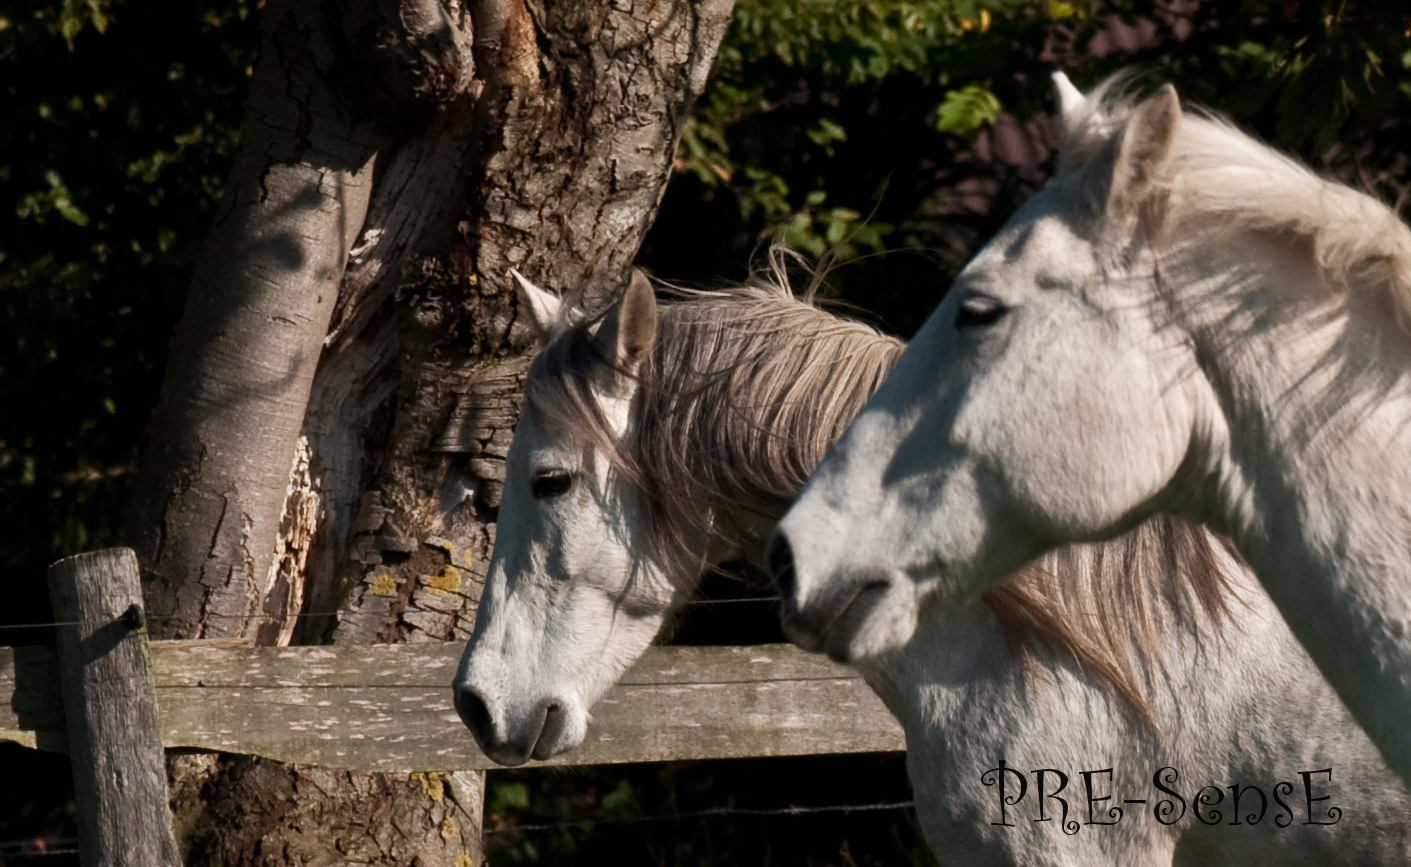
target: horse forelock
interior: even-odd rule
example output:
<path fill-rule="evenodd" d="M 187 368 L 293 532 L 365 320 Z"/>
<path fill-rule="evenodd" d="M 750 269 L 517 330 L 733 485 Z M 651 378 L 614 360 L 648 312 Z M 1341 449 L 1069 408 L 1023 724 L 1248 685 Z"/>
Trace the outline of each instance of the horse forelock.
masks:
<path fill-rule="evenodd" d="M 839 318 L 793 296 L 782 279 L 712 292 L 681 292 L 661 307 L 656 344 L 637 372 L 627 435 L 619 438 L 601 409 L 599 384 L 608 364 L 592 342 L 590 321 L 560 334 L 532 363 L 526 383 L 528 411 L 608 457 L 638 491 L 651 547 L 687 593 L 707 563 L 701 561 L 703 542 L 747 556 L 759 556 L 733 522 L 719 517 L 747 513 L 769 523 L 781 517 L 817 464 L 889 372 L 903 345 L 863 324 Z M 1146 699 L 1165 629 L 1220 629 L 1233 596 L 1226 568 L 1238 556 L 1209 532 L 1177 518 L 1157 516 L 1118 540 L 1060 548 L 1014 574 L 982 597 L 1016 652 L 1033 661 L 1042 647 L 1067 655 L 1098 684 L 1109 688 L 1148 722 L 1154 720 Z"/>
<path fill-rule="evenodd" d="M 1411 328 L 1411 231 L 1394 210 L 1372 196 L 1320 175 L 1211 113 L 1197 109 L 1184 110 L 1170 158 L 1152 190 L 1154 201 L 1145 211 L 1148 236 L 1188 244 L 1216 238 L 1225 239 L 1249 233 L 1286 240 L 1291 251 L 1306 250 L 1322 286 L 1343 293 L 1355 289 L 1387 293 L 1403 325 Z M 1131 73 L 1118 73 L 1100 84 L 1072 117 L 1066 117 L 1059 158 L 1059 175 L 1090 171 L 1114 151 L 1114 143 L 1133 116 L 1137 106 Z"/>

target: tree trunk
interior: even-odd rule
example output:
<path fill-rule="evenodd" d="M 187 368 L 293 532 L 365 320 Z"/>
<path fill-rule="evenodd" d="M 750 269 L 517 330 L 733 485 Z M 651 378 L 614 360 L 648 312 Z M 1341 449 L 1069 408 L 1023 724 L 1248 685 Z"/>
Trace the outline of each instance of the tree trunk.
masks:
<path fill-rule="evenodd" d="M 231 636 L 265 644 L 463 640 L 469 634 L 493 539 L 503 462 L 531 344 L 520 324 L 506 273 L 510 266 L 592 308 L 619 292 L 665 187 L 678 135 L 727 26 L 731 0 L 673 0 L 667 4 L 566 0 L 543 6 L 522 1 L 350 0 L 314 4 L 272 0 L 262 13 L 265 39 L 228 196 L 195 277 L 173 352 L 132 519 L 154 638 Z M 289 766 L 252 758 L 202 756 L 171 760 L 177 831 L 189 865 L 346 863 L 464 865 L 478 862 L 483 778 L 478 774 L 368 775 Z"/>

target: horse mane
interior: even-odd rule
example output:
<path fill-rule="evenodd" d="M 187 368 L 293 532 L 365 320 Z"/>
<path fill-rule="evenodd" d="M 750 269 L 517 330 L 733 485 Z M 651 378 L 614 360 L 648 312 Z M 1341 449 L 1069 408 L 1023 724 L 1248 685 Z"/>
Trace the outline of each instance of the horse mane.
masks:
<path fill-rule="evenodd" d="M 527 409 L 562 429 L 581 432 L 636 487 L 654 550 L 689 595 L 703 570 L 701 540 L 758 560 L 760 543 L 737 518 L 742 513 L 772 525 L 784 514 L 829 446 L 839 437 L 892 368 L 904 344 L 861 323 L 834 315 L 791 293 L 785 272 L 776 267 L 768 277 L 755 277 L 746 285 L 709 292 L 672 290 L 675 297 L 660 306 L 656 345 L 637 373 L 638 387 L 626 436 L 618 437 L 601 413 L 593 378 L 607 365 L 591 338 L 593 321 L 580 323 L 557 335 L 531 365 L 526 382 Z M 1178 518 L 1159 515 L 1115 541 L 1062 547 L 1027 566 L 981 596 L 1013 649 L 1027 662 L 1037 661 L 1041 648 L 1065 654 L 1149 722 L 1153 719 L 1144 697 L 1162 628 L 1193 629 L 1222 623 L 1231 593 L 1220 556 L 1229 549 L 1206 530 Z"/>
<path fill-rule="evenodd" d="M 982 600 L 993 612 L 1011 647 L 1034 661 L 1034 651 L 1041 646 L 1064 653 L 1129 704 L 1148 723 L 1154 725 L 1154 716 L 1145 698 L 1150 674 L 1165 661 L 1157 657 L 1163 632 L 1208 628 L 1217 636 L 1228 619 L 1235 592 L 1230 576 L 1243 562 L 1230 541 L 1175 515 L 1156 514 L 1125 534 L 1106 542 L 1070 544 L 1046 553 L 982 595 Z"/>
<path fill-rule="evenodd" d="M 1336 291 L 1349 292 L 1354 286 L 1387 294 L 1403 325 L 1411 326 L 1411 231 L 1394 210 L 1370 195 L 1320 175 L 1206 110 L 1185 108 L 1168 163 L 1154 185 L 1153 201 L 1145 209 L 1149 237 L 1185 241 L 1250 233 L 1286 239 L 1306 249 L 1320 281 Z M 1060 175 L 1103 163 L 1101 155 L 1115 153 L 1115 145 L 1137 108 L 1131 73 L 1119 73 L 1104 80 L 1072 115 L 1065 116 L 1059 163 Z M 1092 193 L 1105 197 L 1105 189 Z"/>
<path fill-rule="evenodd" d="M 582 432 L 638 489 L 656 552 L 678 574 L 695 575 L 700 566 L 690 554 L 704 540 L 747 555 L 734 523 L 711 520 L 714 509 L 775 522 L 793 501 L 816 465 L 889 373 L 904 344 L 862 323 L 832 315 L 815 305 L 812 290 L 802 299 L 790 290 L 783 253 L 775 252 L 768 274 L 756 274 L 746 284 L 712 291 L 673 288 L 660 308 L 654 347 L 634 375 L 637 387 L 627 435 L 619 438 L 601 414 L 594 376 L 609 366 L 591 338 L 598 317 L 574 325 L 555 336 L 531 364 L 526 381 L 527 408 L 562 429 Z"/>

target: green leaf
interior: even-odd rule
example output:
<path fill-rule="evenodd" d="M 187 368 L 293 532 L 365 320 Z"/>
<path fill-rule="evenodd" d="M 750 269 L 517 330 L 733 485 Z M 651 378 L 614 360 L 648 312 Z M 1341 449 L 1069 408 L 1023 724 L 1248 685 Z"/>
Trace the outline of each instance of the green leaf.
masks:
<path fill-rule="evenodd" d="M 613 818 L 624 818 L 631 814 L 635 805 L 635 794 L 631 784 L 626 778 L 618 781 L 616 787 L 602 798 L 602 808 L 605 814 Z"/>
<path fill-rule="evenodd" d="M 66 220 L 79 226 L 86 226 L 89 222 L 89 216 L 71 202 L 68 198 L 56 198 L 54 202 L 54 207 Z"/>
<path fill-rule="evenodd" d="M 74 40 L 86 25 L 91 24 L 98 33 L 102 34 L 106 31 L 110 20 L 104 7 L 106 0 L 64 0 L 59 16 L 59 32 L 71 52 L 74 48 Z"/>
<path fill-rule="evenodd" d="M 847 140 L 846 130 L 839 124 L 827 118 L 819 119 L 818 125 L 807 132 L 808 137 L 817 145 L 824 148 L 825 152 L 828 156 L 833 156 L 832 143 Z"/>
<path fill-rule="evenodd" d="M 813 230 L 811 217 L 807 211 L 796 213 L 776 234 L 777 240 L 785 245 L 806 251 L 816 258 L 821 256 L 829 249 L 825 239 Z"/>
<path fill-rule="evenodd" d="M 490 806 L 490 812 L 499 812 L 509 808 L 527 809 L 530 803 L 529 791 L 527 785 L 520 783 L 507 783 L 498 783 L 491 787 Z"/>
<path fill-rule="evenodd" d="M 938 131 L 968 137 L 986 125 L 994 122 L 1000 110 L 1000 103 L 997 97 L 982 85 L 972 84 L 961 89 L 948 91 L 937 111 L 935 127 Z"/>

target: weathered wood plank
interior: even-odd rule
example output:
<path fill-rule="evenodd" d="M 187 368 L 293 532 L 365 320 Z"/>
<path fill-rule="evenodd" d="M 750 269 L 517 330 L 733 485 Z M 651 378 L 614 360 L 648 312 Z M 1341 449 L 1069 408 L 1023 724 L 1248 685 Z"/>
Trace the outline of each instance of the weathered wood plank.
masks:
<path fill-rule="evenodd" d="M 141 620 L 141 590 L 137 559 L 132 549 L 116 548 L 81 554 L 58 561 L 49 567 L 48 580 L 54 613 L 59 621 L 74 621 L 56 627 L 56 653 L 59 685 L 77 803 L 80 862 L 86 867 L 181 867 L 169 814 L 166 773 L 150 668 L 147 636 Z"/>
<path fill-rule="evenodd" d="M 185 641 L 153 644 L 153 669 L 165 746 L 258 754 L 283 761 L 364 770 L 473 770 L 494 767 L 478 750 L 451 707 L 449 687 L 462 649 L 460 644 L 274 648 L 232 647 L 227 643 Z M 890 751 L 905 748 L 900 728 L 854 671 L 787 645 L 748 647 L 654 647 L 596 709 L 584 746 L 545 764 L 571 765 L 688 759 Z M 0 707 L 0 738 L 23 727 L 13 712 Z M 37 699 L 26 698 L 25 720 L 50 719 Z M 0 652 L 0 691 L 16 682 Z M 41 661 L 28 659 L 19 670 L 36 671 Z"/>
<path fill-rule="evenodd" d="M 0 647 L 0 740 L 18 743 L 24 746 L 60 752 L 67 752 L 67 737 L 59 681 L 57 656 L 53 647 Z"/>
<path fill-rule="evenodd" d="M 255 647 L 220 641 L 152 642 L 154 680 L 160 688 L 234 686 L 257 687 L 420 686 L 449 689 L 464 648 L 460 643 L 376 645 L 353 647 Z M 856 679 L 858 673 L 819 654 L 804 653 L 791 645 L 688 647 L 655 647 L 619 681 L 621 685 L 753 682 L 761 680 Z"/>

